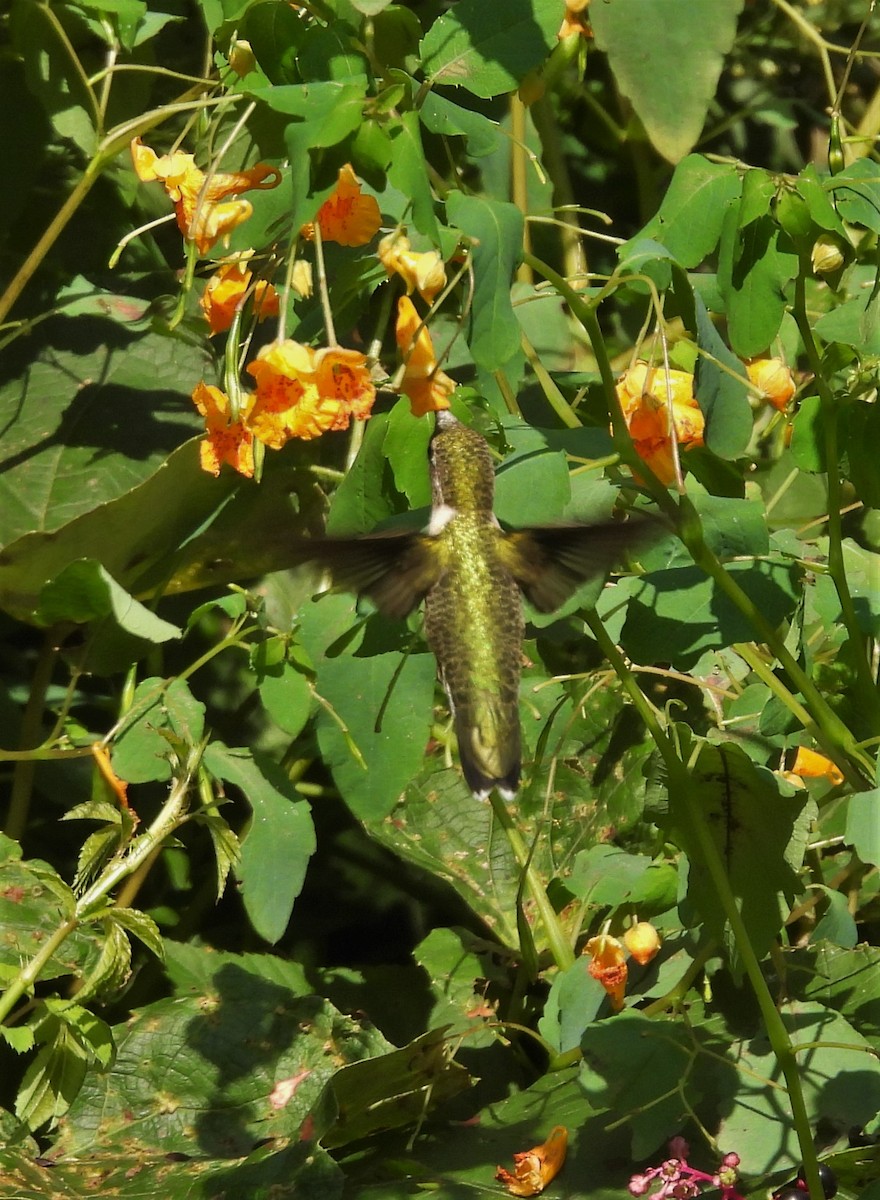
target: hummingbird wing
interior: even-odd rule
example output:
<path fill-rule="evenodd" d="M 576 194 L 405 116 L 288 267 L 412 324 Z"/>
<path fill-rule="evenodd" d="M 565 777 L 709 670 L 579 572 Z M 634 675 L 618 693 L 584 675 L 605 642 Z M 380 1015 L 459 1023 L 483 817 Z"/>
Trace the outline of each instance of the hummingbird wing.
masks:
<path fill-rule="evenodd" d="M 364 535 L 357 537 L 298 539 L 292 543 L 293 560 L 298 563 L 313 561 L 330 571 L 334 584 L 346 590 L 369 597 L 383 614 L 393 619 L 402 619 L 412 611 L 437 580 L 441 566 L 431 551 L 432 538 L 418 533 L 402 532 Z"/>
<path fill-rule="evenodd" d="M 565 603 L 581 584 L 592 578 L 603 576 L 633 548 L 656 532 L 655 522 L 642 519 L 626 523 L 610 521 L 591 524 L 583 523 L 528 527 L 504 534 L 500 540 L 499 551 L 505 564 L 530 603 L 541 612 L 551 612 Z"/>

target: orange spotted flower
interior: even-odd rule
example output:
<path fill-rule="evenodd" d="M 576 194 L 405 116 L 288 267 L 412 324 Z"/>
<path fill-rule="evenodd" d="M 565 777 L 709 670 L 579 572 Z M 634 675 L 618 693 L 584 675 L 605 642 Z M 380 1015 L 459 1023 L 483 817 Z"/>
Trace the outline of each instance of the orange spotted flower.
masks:
<path fill-rule="evenodd" d="M 282 177 L 278 169 L 262 163 L 244 171 L 231 173 L 214 172 L 209 175 L 196 166 L 192 155 L 179 151 L 160 156 L 137 137 L 130 144 L 135 173 L 143 182 L 161 181 L 174 205 L 178 226 L 184 237 L 195 242 L 200 255 L 205 256 L 215 244 L 251 215 L 252 207 L 248 201 L 228 198 L 247 190 L 275 188 Z"/>
<path fill-rule="evenodd" d="M 670 403 L 677 441 L 680 447 L 703 444 L 704 417 L 693 394 L 693 374 L 671 369 L 667 373 L 663 367 L 650 367 L 646 362 L 637 362 L 619 378 L 616 389 L 626 423 L 636 451 L 663 484 L 668 485 L 675 479 L 675 473 L 672 441 L 670 434 Z"/>
<path fill-rule="evenodd" d="M 564 1126 L 555 1126 L 545 1142 L 527 1151 L 515 1153 L 513 1157 L 515 1166 L 513 1174 L 499 1165 L 494 1178 L 505 1185 L 509 1193 L 515 1196 L 528 1197 L 538 1195 L 558 1174 L 564 1163 L 567 1149 L 568 1133 Z"/>
<path fill-rule="evenodd" d="M 253 436 L 245 427 L 242 420 L 232 421 L 229 397 L 217 387 L 200 381 L 192 393 L 193 402 L 206 423 L 206 434 L 200 445 L 200 463 L 203 470 L 218 476 L 222 464 L 227 463 L 246 477 L 252 477 L 254 472 Z"/>
<path fill-rule="evenodd" d="M 374 197 L 361 194 L 361 185 L 349 163 L 340 168 L 336 188 L 318 211 L 316 219 L 323 240 L 335 242 L 348 247 L 363 246 L 370 242 L 381 225 L 381 216 L 378 203 Z M 308 223 L 302 227 L 301 235 L 310 241 L 314 236 L 314 223 Z"/>
<path fill-rule="evenodd" d="M 745 365 L 749 380 L 761 393 L 761 397 L 780 411 L 784 411 L 788 403 L 795 394 L 796 388 L 791 370 L 778 358 L 754 359 Z"/>
<path fill-rule="evenodd" d="M 408 237 L 398 230 L 381 238 L 378 249 L 378 255 L 389 276 L 396 273 L 405 281 L 408 296 L 415 289 L 430 305 L 436 296 L 446 285 L 446 275 L 443 261 L 438 251 L 413 252 Z"/>
<path fill-rule="evenodd" d="M 609 997 L 613 1011 L 618 1012 L 624 1007 L 624 998 L 628 972 L 624 947 L 618 939 L 608 934 L 601 934 L 587 941 L 584 951 L 591 959 L 588 969 L 590 975 L 599 981 Z"/>
<path fill-rule="evenodd" d="M 412 302 L 407 296 L 401 296 L 398 302 L 398 314 L 396 326 L 396 340 L 405 364 L 405 373 L 399 389 L 409 397 L 413 416 L 420 416 L 449 407 L 449 398 L 456 386 L 454 381 L 438 368 L 433 343 L 427 328 L 423 326 L 416 337 L 416 331 L 420 324 L 420 318 Z"/>
<path fill-rule="evenodd" d="M 236 311 L 243 303 L 251 285 L 252 273 L 243 260 L 223 264 L 208 280 L 200 304 L 213 334 L 227 331 L 231 325 Z M 273 284 L 259 279 L 251 290 L 253 309 L 259 321 L 279 314 L 279 298 Z"/>
<path fill-rule="evenodd" d="M 291 438 L 312 439 L 330 430 L 348 429 L 351 418 L 364 419 L 369 416 L 375 396 L 365 356 L 358 351 L 339 348 L 316 350 L 288 339 L 263 348 L 247 369 L 256 379 L 256 392 L 247 417 L 247 426 L 258 439 L 271 448 L 279 449 Z"/>

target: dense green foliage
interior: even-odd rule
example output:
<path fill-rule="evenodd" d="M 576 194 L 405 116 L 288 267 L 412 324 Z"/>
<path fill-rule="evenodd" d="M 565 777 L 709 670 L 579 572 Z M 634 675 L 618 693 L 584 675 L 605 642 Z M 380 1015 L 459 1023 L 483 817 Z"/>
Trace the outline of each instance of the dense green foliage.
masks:
<path fill-rule="evenodd" d="M 834 1164 L 843 1200 L 880 1198 L 880 954 L 878 932 L 880 549 L 880 258 L 880 38 L 866 1 L 594 0 L 560 41 L 564 0 L 318 0 L 299 6 L 276 0 L 15 0 L 3 20 L 0 137 L 11 173 L 0 228 L 0 608 L 5 826 L 0 849 L 0 1200 L 96 1195 L 248 1198 L 505 1194 L 494 1170 L 565 1125 L 569 1158 L 547 1195 L 611 1200 L 680 1133 L 710 1176 L 726 1151 L 739 1154 L 742 1195 L 762 1195 L 802 1174 L 814 1200 L 822 1196 L 816 1155 Z M 449 283 L 415 297 L 460 419 L 483 433 L 496 460 L 496 514 L 505 527 L 652 513 L 661 531 L 607 587 L 590 582 L 554 615 L 528 610 L 521 703 L 525 781 L 515 801 L 476 802 L 462 780 L 447 706 L 417 612 L 396 623 L 295 565 L 294 537 L 425 526 L 432 415 L 413 415 L 411 377 L 394 341 L 400 282 L 376 257 L 380 237 L 400 227 L 418 254 L 439 253 Z M 370 419 L 256 451 L 255 474 L 205 470 L 205 425 L 191 398 L 201 380 L 246 408 L 255 356 L 278 338 L 366 354 L 377 389 Z M 166 189 L 132 170 L 130 141 L 196 156 L 198 220 L 214 175 L 268 165 L 270 180 L 245 193 L 253 211 L 210 245 L 180 234 Z M 199 302 L 218 261 L 247 250 L 253 276 L 278 288 L 281 315 L 263 320 L 253 296 L 213 335 Z M 638 919 L 659 929 L 663 947 L 645 966 L 630 960 L 622 1008 L 590 972 L 590 939 L 619 938 Z M 325 236 L 320 216 L 348 162 L 381 215 L 381 229 L 352 247 Z M 295 259 L 313 264 L 315 291 L 293 286 Z M 761 383 L 764 359 L 792 394 Z"/>

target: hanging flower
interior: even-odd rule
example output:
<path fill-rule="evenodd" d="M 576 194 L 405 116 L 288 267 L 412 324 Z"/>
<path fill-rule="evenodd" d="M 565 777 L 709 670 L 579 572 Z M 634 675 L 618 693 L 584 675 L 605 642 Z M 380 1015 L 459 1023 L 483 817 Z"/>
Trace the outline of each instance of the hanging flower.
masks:
<path fill-rule="evenodd" d="M 662 367 L 650 367 L 646 362 L 637 362 L 619 379 L 616 389 L 626 424 L 638 454 L 665 486 L 675 479 L 673 449 L 669 426 L 671 410 L 677 442 L 680 447 L 703 444 L 704 417 L 693 394 L 693 374 L 671 369 L 668 373 Z"/>
<path fill-rule="evenodd" d="M 396 273 L 405 281 L 408 296 L 415 289 L 430 305 L 436 296 L 447 284 L 444 262 L 437 251 L 413 252 L 408 237 L 400 231 L 394 231 L 379 240 L 378 255 L 389 276 Z"/>
<path fill-rule="evenodd" d="M 632 957 L 642 966 L 647 965 L 656 956 L 661 946 L 661 939 L 656 929 L 650 922 L 640 921 L 625 931 L 623 939 L 626 948 Z"/>
<path fill-rule="evenodd" d="M 244 476 L 252 478 L 254 471 L 253 437 L 241 420 L 233 421 L 231 417 L 229 397 L 217 387 L 200 381 L 192 393 L 193 402 L 201 415 L 205 420 L 206 434 L 200 445 L 200 464 L 202 469 L 217 476 L 223 463 L 227 463 Z"/>
<path fill-rule="evenodd" d="M 204 256 L 222 238 L 251 215 L 252 207 L 248 201 L 227 199 L 244 191 L 272 189 L 279 184 L 282 175 L 278 169 L 262 163 L 244 171 L 231 173 L 215 172 L 208 175 L 196 166 L 192 155 L 179 151 L 160 156 L 137 137 L 130 144 L 135 173 L 143 182 L 160 181 L 174 205 L 178 226 L 184 237 L 195 242 L 200 255 Z"/>
<path fill-rule="evenodd" d="M 344 246 L 353 247 L 365 245 L 371 241 L 381 225 L 381 216 L 378 203 L 373 196 L 361 194 L 361 185 L 349 163 L 340 168 L 336 186 L 332 194 L 319 209 L 316 218 L 323 240 L 336 242 Z M 314 238 L 314 223 L 308 223 L 302 227 L 301 233 L 308 241 Z"/>
<path fill-rule="evenodd" d="M 499 1165 L 494 1178 L 505 1185 L 509 1193 L 515 1196 L 528 1197 L 538 1195 L 559 1173 L 564 1163 L 567 1149 L 568 1133 L 564 1126 L 555 1126 L 546 1141 L 528 1151 L 515 1153 L 513 1157 L 515 1166 L 513 1174 Z"/>
<path fill-rule="evenodd" d="M 560 41 L 574 34 L 586 37 L 592 37 L 592 31 L 586 11 L 591 0 L 565 0 L 565 15 L 557 36 Z"/>
<path fill-rule="evenodd" d="M 822 754 L 803 746 L 799 746 L 789 773 L 801 779 L 812 778 L 826 778 L 832 785 L 836 786 L 843 782 L 844 778 L 843 774 L 833 761 Z"/>
<path fill-rule="evenodd" d="M 405 373 L 399 389 L 409 397 L 413 416 L 420 416 L 449 407 L 449 398 L 456 386 L 453 380 L 438 368 L 432 340 L 427 327 L 423 326 L 416 337 L 420 321 L 417 311 L 407 296 L 401 296 L 398 302 L 398 314 L 396 326 L 396 340 L 405 364 Z"/>
<path fill-rule="evenodd" d="M 584 951 L 591 959 L 588 969 L 591 976 L 598 980 L 608 995 L 614 1012 L 619 1012 L 623 1007 L 628 971 L 623 945 L 618 939 L 607 934 L 601 934 L 587 941 Z"/>
<path fill-rule="evenodd" d="M 231 325 L 236 311 L 243 302 L 251 284 L 252 274 L 243 257 L 237 261 L 223 264 L 208 280 L 200 304 L 213 334 L 227 331 Z M 258 321 L 279 314 L 279 297 L 273 285 L 265 280 L 258 280 L 251 291 L 253 309 Z"/>
<path fill-rule="evenodd" d="M 316 350 L 288 339 L 263 348 L 247 369 L 256 379 L 256 393 L 247 418 L 248 427 L 258 439 L 277 450 L 291 438 L 312 439 L 328 431 L 348 429 L 351 418 L 364 419 L 370 414 L 375 395 L 365 356 L 358 351 L 335 348 Z"/>
<path fill-rule="evenodd" d="M 778 411 L 783 411 L 795 393 L 796 389 L 791 370 L 778 358 L 755 359 L 745 365 L 750 382 L 761 392 L 761 398 L 773 405 Z"/>

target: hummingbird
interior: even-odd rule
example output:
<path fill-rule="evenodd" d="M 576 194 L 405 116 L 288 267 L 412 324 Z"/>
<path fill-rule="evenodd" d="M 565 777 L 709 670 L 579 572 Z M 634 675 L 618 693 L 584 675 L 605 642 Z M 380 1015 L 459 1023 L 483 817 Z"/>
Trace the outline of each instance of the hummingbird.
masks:
<path fill-rule="evenodd" d="M 575 523 L 504 530 L 494 514 L 494 465 L 485 437 L 446 411 L 439 411 L 429 449 L 432 504 L 429 522 L 423 531 L 369 533 L 361 536 L 297 540 L 293 551 L 301 562 L 310 559 L 328 568 L 335 585 L 369 597 L 384 616 L 402 620 L 424 599 L 424 629 L 451 709 L 464 779 L 476 798 L 485 800 L 495 787 L 503 798 L 510 801 L 518 791 L 521 769 L 519 697 L 524 631 L 523 594 L 538 611 L 548 614 L 562 605 L 585 580 L 607 573 L 629 545 L 643 537 L 648 521 Z"/>

